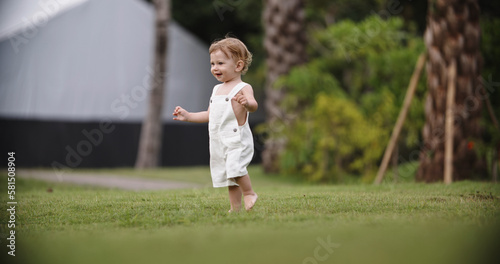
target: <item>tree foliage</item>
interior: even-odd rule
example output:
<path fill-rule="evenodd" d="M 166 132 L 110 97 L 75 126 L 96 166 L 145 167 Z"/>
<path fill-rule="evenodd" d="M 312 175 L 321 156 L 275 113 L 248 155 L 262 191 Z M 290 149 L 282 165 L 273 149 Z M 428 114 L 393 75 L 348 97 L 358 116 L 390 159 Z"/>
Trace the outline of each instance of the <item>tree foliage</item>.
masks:
<path fill-rule="evenodd" d="M 342 181 L 341 175 L 348 174 L 364 175 L 367 181 L 371 180 L 388 141 L 389 135 L 399 112 L 416 59 L 423 50 L 423 44 L 420 38 L 402 30 L 403 22 L 398 17 L 384 20 L 377 16 L 372 16 L 358 23 L 346 20 L 313 33 L 310 48 L 311 59 L 308 64 L 295 68 L 286 76 L 280 79 L 277 85 L 285 85 L 290 91 L 283 101 L 282 106 L 290 116 L 288 122 L 267 130 L 272 131 L 271 136 L 287 138 L 287 147 L 281 158 L 281 167 L 284 172 L 300 174 L 312 181 Z M 423 120 L 422 100 L 417 97 L 410 111 L 409 119 L 404 130 L 406 141 L 402 143 L 405 148 L 416 147 Z M 418 90 L 421 95 L 426 89 L 422 80 Z"/>

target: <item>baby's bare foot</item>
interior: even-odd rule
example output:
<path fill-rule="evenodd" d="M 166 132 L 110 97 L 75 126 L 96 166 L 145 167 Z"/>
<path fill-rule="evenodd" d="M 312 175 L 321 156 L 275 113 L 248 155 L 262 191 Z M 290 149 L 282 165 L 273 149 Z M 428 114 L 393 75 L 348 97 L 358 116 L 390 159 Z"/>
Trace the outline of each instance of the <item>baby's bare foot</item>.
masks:
<path fill-rule="evenodd" d="M 248 195 L 244 196 L 245 208 L 247 211 L 251 210 L 254 206 L 258 198 L 257 194 L 252 194 L 254 195 Z"/>
<path fill-rule="evenodd" d="M 232 212 L 237 213 L 240 211 L 240 208 L 233 209 L 232 206 L 231 209 L 227 212 L 230 213 L 234 213 Z"/>

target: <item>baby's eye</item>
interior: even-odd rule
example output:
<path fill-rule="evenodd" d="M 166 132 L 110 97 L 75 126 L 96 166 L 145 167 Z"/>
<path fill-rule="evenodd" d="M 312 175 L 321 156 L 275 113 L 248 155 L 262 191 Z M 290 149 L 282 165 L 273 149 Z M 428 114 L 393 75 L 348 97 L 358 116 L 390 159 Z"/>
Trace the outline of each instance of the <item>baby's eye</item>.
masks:
<path fill-rule="evenodd" d="M 220 62 L 217 64 L 221 65 L 224 63 Z"/>

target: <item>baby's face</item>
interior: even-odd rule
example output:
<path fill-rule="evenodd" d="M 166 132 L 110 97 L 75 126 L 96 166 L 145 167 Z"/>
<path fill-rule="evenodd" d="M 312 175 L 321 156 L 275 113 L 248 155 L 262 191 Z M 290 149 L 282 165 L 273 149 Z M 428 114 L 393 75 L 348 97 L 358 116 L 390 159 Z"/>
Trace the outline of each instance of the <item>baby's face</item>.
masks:
<path fill-rule="evenodd" d="M 211 72 L 217 80 L 221 82 L 225 82 L 229 81 L 233 79 L 241 74 L 241 69 L 237 68 L 237 63 L 231 58 L 225 55 L 225 53 L 220 50 L 216 50 L 210 54 Z"/>

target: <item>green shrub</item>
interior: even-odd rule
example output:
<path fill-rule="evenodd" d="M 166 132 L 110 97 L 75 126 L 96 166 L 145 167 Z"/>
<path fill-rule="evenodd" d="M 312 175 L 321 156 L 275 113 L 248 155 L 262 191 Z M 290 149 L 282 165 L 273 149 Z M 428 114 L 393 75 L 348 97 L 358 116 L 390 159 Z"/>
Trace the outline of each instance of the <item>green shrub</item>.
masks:
<path fill-rule="evenodd" d="M 320 92 L 311 108 L 306 110 L 292 122 L 291 129 L 285 131 L 288 141 L 287 147 L 282 157 L 282 167 L 286 172 L 304 174 L 310 181 L 339 181 L 342 174 L 354 172 L 361 173 L 373 173 L 374 166 L 383 150 L 385 139 L 384 132 L 369 122 L 359 110 L 356 104 L 348 99 Z"/>

